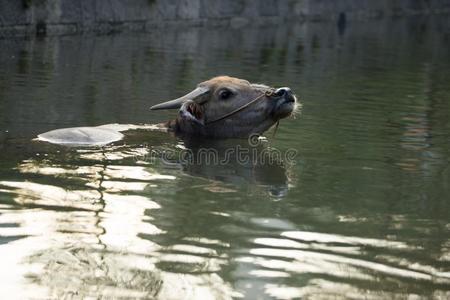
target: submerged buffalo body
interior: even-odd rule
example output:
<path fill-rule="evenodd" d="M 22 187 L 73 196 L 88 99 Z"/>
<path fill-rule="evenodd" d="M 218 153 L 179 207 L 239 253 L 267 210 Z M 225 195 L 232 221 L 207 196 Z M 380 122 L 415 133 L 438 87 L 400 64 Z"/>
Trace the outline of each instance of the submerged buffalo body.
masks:
<path fill-rule="evenodd" d="M 226 76 L 220 76 L 201 83 L 192 91 L 182 97 L 153 106 L 150 110 L 169 109 L 178 109 L 179 113 L 176 119 L 157 126 L 158 129 L 164 128 L 177 134 L 205 137 L 222 138 L 245 138 L 253 134 L 262 134 L 281 119 L 291 115 L 297 106 L 296 98 L 290 89 L 285 87 L 276 89 L 260 84 L 252 84 L 245 80 Z M 117 132 L 129 129 L 139 128 L 139 126 L 101 126 L 101 130 L 96 127 L 71 128 L 54 130 L 37 136 L 41 140 L 58 144 L 89 145 L 105 144 L 118 140 L 122 136 Z M 108 130 L 112 132 L 105 135 Z"/>

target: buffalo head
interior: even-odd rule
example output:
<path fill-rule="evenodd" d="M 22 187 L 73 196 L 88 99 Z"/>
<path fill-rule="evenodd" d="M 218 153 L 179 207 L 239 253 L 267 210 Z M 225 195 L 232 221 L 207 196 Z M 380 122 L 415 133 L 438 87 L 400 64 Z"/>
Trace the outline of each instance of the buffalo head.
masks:
<path fill-rule="evenodd" d="M 233 137 L 238 138 L 247 137 L 253 134 L 261 134 L 281 119 L 287 117 L 294 111 L 297 105 L 297 99 L 290 89 L 285 87 L 276 89 L 260 84 L 252 84 L 246 80 L 225 76 L 220 76 L 201 83 L 194 90 L 179 98 L 153 106 L 151 110 L 164 109 L 179 109 L 179 115 L 175 120 L 168 123 L 169 128 L 179 133 L 200 136 L 223 138 Z"/>

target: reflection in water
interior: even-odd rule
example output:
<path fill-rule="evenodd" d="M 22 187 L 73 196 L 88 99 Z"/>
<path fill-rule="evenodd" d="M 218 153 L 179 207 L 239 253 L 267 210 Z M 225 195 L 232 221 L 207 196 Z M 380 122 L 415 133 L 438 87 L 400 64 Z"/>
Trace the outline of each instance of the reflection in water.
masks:
<path fill-rule="evenodd" d="M 184 138 L 184 144 L 183 149 L 190 150 L 182 155 L 181 162 L 184 171 L 189 174 L 206 178 L 213 181 L 213 186 L 205 187 L 209 190 L 215 192 L 229 192 L 233 189 L 220 189 L 214 184 L 215 180 L 236 186 L 242 185 L 242 182 L 246 182 L 250 187 L 254 187 L 254 193 L 257 193 L 262 188 L 271 196 L 277 198 L 283 198 L 287 194 L 289 187 L 293 185 L 293 178 L 289 178 L 287 168 L 292 161 L 285 161 L 285 156 L 279 150 L 271 149 L 263 139 L 254 145 L 245 140 L 216 140 L 208 141 L 200 139 Z"/>
<path fill-rule="evenodd" d="M 49 165 L 47 161 L 28 160 L 18 165 L 18 171 L 28 176 L 39 175 L 38 180 L 54 181 L 53 186 L 36 182 L 0 181 L 1 192 L 12 195 L 13 203 L 21 205 L 24 209 L 11 211 L 2 214 L 2 222 L 14 224 L 10 227 L 2 227 L 1 236 L 12 240 L 2 250 L 2 254 L 10 259 L 11 268 L 18 272 L 4 281 L 19 289 L 18 283 L 11 281 L 25 278 L 23 284 L 46 288 L 41 292 L 57 298 L 72 297 L 120 297 L 146 298 L 157 296 L 166 299 L 178 299 L 188 295 L 191 299 L 206 298 L 231 298 L 231 289 L 214 272 L 219 271 L 226 257 L 218 257 L 212 249 L 190 245 L 177 244 L 165 249 L 145 237 L 163 234 L 162 230 L 151 223 L 153 210 L 161 209 L 160 205 L 141 195 L 133 194 L 142 191 L 153 182 L 160 180 L 176 180 L 174 176 L 160 175 L 150 168 L 139 166 L 114 165 L 113 162 L 124 158 L 128 154 L 113 149 L 105 150 L 78 150 L 81 160 L 95 160 L 102 156 L 103 160 L 91 166 Z M 198 276 L 166 273 L 155 267 L 155 263 L 166 263 L 191 265 L 204 275 Z M 9 296 L 22 295 L 23 291 L 13 290 Z M 35 290 L 28 294 L 23 297 L 37 297 Z M 56 186 L 61 178 L 65 188 Z M 23 251 L 14 252 L 17 247 Z"/>
<path fill-rule="evenodd" d="M 359 298 L 364 291 L 357 286 L 364 286 L 364 282 L 378 281 L 381 277 L 385 282 L 391 282 L 395 288 L 389 292 L 373 292 L 373 299 L 382 299 L 400 297 L 403 293 L 398 293 L 399 278 L 444 286 L 450 284 L 450 274 L 426 265 L 406 263 L 404 259 L 393 255 L 383 255 L 382 253 L 396 251 L 398 256 L 403 251 L 411 252 L 415 249 L 408 245 L 393 241 L 360 238 L 301 231 L 287 231 L 281 233 L 279 238 L 257 238 L 253 240 L 255 248 L 249 249 L 249 256 L 240 256 L 236 260 L 245 264 L 254 265 L 249 273 L 254 276 L 270 280 L 261 287 L 265 293 L 280 299 L 290 299 L 300 297 L 317 297 L 321 298 L 338 297 L 344 295 L 349 298 Z M 290 278 L 303 274 L 313 274 L 322 279 L 313 279 L 304 287 L 300 287 L 296 284 L 273 284 L 271 278 L 285 278 L 288 273 Z M 359 258 L 372 250 L 377 247 L 377 262 Z M 437 290 L 435 296 L 445 295 Z"/>
<path fill-rule="evenodd" d="M 201 220 L 191 211 L 173 210 L 162 195 L 159 203 L 150 200 L 160 191 L 157 187 L 162 182 L 179 182 L 184 178 L 168 174 L 160 175 L 153 165 L 123 164 L 136 153 L 143 153 L 145 149 L 111 145 L 111 148 L 77 150 L 79 167 L 64 162 L 64 155 L 52 161 L 32 159 L 26 160 L 17 166 L 17 171 L 34 181 L 0 181 L 2 196 L 10 195 L 12 201 L 3 208 L 2 223 L 11 225 L 1 227 L 1 237 L 11 239 L 0 248 L 9 265 L 15 272 L 4 278 L 4 282 L 20 290 L 11 290 L 10 295 L 29 297 L 50 295 L 57 298 L 72 297 L 119 297 L 177 299 L 182 296 L 192 299 L 204 298 L 223 299 L 241 296 L 245 294 L 266 295 L 282 299 L 317 296 L 359 295 L 365 283 L 382 279 L 395 287 L 406 279 L 443 286 L 450 283 L 450 274 L 432 266 L 416 262 L 405 263 L 404 254 L 421 251 L 421 247 L 394 240 L 358 237 L 298 230 L 298 225 L 276 218 L 259 218 L 233 210 L 212 213 L 223 220 L 219 222 L 220 231 L 210 237 L 178 236 L 174 228 L 190 218 Z M 230 176 L 221 176 L 223 170 L 215 169 L 221 177 L 211 177 L 214 172 L 214 165 L 195 164 L 194 170 L 184 165 L 186 176 L 196 175 L 210 182 L 206 191 L 215 194 L 232 182 L 234 187 L 239 187 L 238 181 L 243 179 L 265 186 L 266 182 L 237 171 L 250 166 L 227 165 L 225 172 L 236 171 Z M 238 264 L 232 272 L 237 279 L 233 287 L 218 275 L 231 265 Z M 290 279 L 307 274 L 316 277 L 304 286 L 292 285 Z M 239 250 L 231 248 L 234 239 L 246 239 L 249 246 Z M 395 297 L 401 295 L 393 290 L 378 293 L 374 298 Z M 181 223 L 170 219 L 171 225 L 160 221 L 168 217 L 180 219 Z M 38 288 L 29 295 L 21 286 Z M 191 189 L 201 189 L 203 184 L 194 184 Z M 174 172 L 171 165 L 166 173 Z M 241 228 L 239 224 L 246 224 L 247 229 Z M 170 199 L 177 202 L 176 196 Z"/>
<path fill-rule="evenodd" d="M 421 299 L 450 299 L 450 222 L 448 197 L 450 184 L 449 63 L 448 18 L 437 17 L 350 23 L 342 15 L 337 22 L 238 28 L 175 28 L 143 34 L 51 37 L 37 40 L 0 40 L 0 266 L 0 293 L 3 298 L 119 298 L 202 299 L 256 298 Z M 177 153 L 187 148 L 198 154 L 201 148 L 214 148 L 222 158 L 227 148 L 238 144 L 251 151 L 245 141 L 210 141 L 180 140 L 163 132 L 131 130 L 122 142 L 100 149 L 70 149 L 29 141 L 39 133 L 56 128 L 114 123 L 155 124 L 175 117 L 173 112 L 150 113 L 146 108 L 179 95 L 197 83 L 221 73 L 278 86 L 290 86 L 300 97 L 304 110 L 299 118 L 282 121 L 275 138 L 270 137 L 256 148 L 258 154 L 267 149 L 285 153 L 292 148 L 298 152 L 293 163 L 272 164 L 238 163 L 234 156 L 224 165 L 209 164 L 202 160 L 190 164 L 161 154 L 151 157 L 150 152 L 165 149 Z"/>

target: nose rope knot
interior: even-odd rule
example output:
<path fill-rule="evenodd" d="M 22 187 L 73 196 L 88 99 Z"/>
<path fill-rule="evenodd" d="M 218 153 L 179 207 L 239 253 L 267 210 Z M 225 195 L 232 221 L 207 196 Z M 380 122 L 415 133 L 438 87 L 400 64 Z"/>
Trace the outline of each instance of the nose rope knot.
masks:
<path fill-rule="evenodd" d="M 210 120 L 212 121 L 205 122 L 205 125 L 208 125 L 225 119 L 239 112 L 248 107 L 259 100 L 264 96 L 270 97 L 276 95 L 275 89 L 268 89 L 263 93 L 256 97 L 254 99 L 238 108 L 216 119 Z"/>
<path fill-rule="evenodd" d="M 274 89 L 270 89 L 266 90 L 264 94 L 269 97 L 274 96 L 276 94 L 276 90 Z"/>

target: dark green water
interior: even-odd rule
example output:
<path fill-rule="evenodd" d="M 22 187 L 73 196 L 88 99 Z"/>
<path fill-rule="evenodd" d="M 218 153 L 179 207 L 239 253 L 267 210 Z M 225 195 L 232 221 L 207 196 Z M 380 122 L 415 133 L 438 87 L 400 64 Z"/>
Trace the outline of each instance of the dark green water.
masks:
<path fill-rule="evenodd" d="M 450 25 L 448 18 L 392 20 L 349 24 L 338 29 L 334 23 L 274 26 L 238 29 L 173 29 L 145 34 L 123 34 L 107 36 L 74 36 L 0 41 L 0 294 L 2 299 L 97 298 L 222 299 L 241 297 L 248 299 L 446 299 L 450 297 L 450 121 Z M 164 133 L 142 131 L 130 132 L 125 141 L 100 149 L 71 149 L 31 141 L 38 133 L 62 127 L 99 125 L 109 123 L 157 123 L 174 117 L 175 112 L 150 112 L 147 107 L 189 91 L 199 82 L 221 73 L 275 86 L 290 86 L 303 103 L 302 115 L 282 121 L 274 139 L 270 131 L 261 148 L 285 153 L 294 149 L 296 159 L 279 164 L 240 164 L 232 161 L 226 165 L 166 163 L 158 156 L 151 159 L 150 151 L 179 151 L 198 147 Z M 220 150 L 244 141 L 216 141 L 206 146 Z"/>

